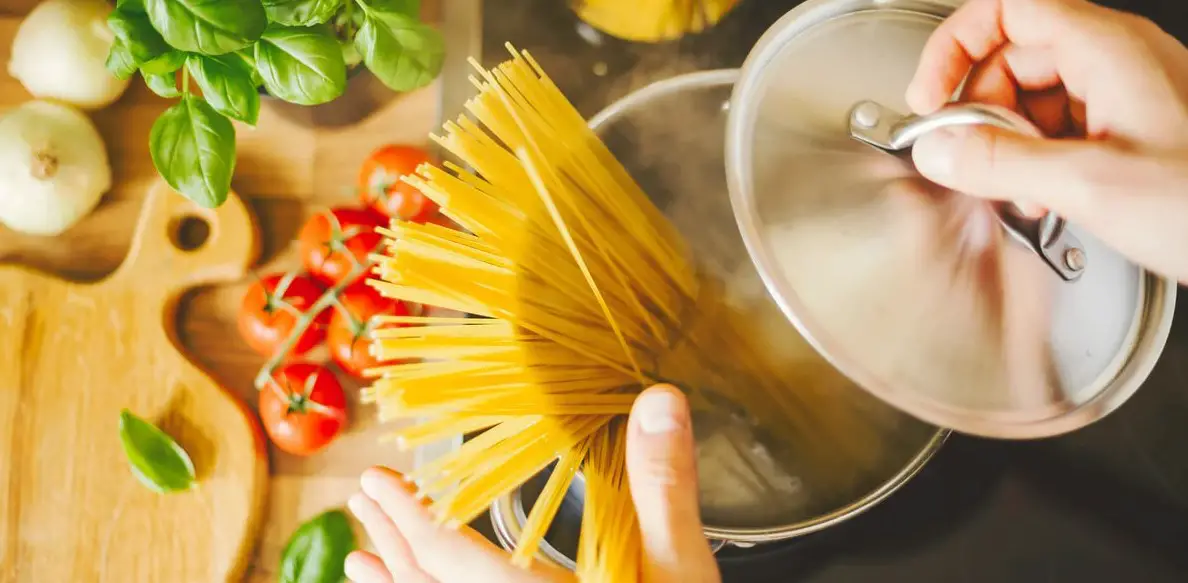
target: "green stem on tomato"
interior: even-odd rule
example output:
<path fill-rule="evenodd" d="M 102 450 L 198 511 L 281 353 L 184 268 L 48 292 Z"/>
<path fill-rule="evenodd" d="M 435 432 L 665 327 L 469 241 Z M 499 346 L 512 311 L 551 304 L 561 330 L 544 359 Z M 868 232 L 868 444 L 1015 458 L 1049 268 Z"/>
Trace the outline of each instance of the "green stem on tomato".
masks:
<path fill-rule="evenodd" d="M 188 69 L 183 65 L 182 70 L 182 96 L 188 95 L 188 91 L 189 79 Z"/>
<path fill-rule="evenodd" d="M 346 277 L 322 294 L 316 302 L 303 314 L 299 317 L 293 329 L 274 355 L 266 362 L 257 375 L 254 381 L 254 385 L 258 391 L 265 387 L 275 370 L 284 360 L 319 314 L 338 301 L 338 297 L 345 288 L 370 268 L 371 263 L 359 263 L 353 267 Z"/>

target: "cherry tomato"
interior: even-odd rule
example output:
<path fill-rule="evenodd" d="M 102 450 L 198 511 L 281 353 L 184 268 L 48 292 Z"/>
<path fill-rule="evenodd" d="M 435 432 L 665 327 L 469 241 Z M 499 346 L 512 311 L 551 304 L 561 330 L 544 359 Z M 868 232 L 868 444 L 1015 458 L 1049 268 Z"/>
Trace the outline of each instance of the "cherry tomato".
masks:
<path fill-rule="evenodd" d="M 358 185 L 361 200 L 386 216 L 410 221 L 421 222 L 437 214 L 437 205 L 417 189 L 401 180 L 401 176 L 414 174 L 417 167 L 421 164 L 430 161 L 428 154 L 422 149 L 410 146 L 396 145 L 387 145 L 373 152 L 361 168 Z"/>
<path fill-rule="evenodd" d="M 283 366 L 274 373 L 273 382 L 259 391 L 259 413 L 265 429 L 274 444 L 281 450 L 296 455 L 310 455 L 324 448 L 341 432 L 347 422 L 346 397 L 342 387 L 332 372 L 324 366 L 310 363 L 298 362 Z"/>
<path fill-rule="evenodd" d="M 382 241 L 382 237 L 375 228 L 387 225 L 387 219 L 369 209 L 334 208 L 311 217 L 305 224 L 299 234 L 299 243 L 302 260 L 308 272 L 328 285 L 333 285 L 342 281 L 357 264 L 367 264 L 369 255 L 375 251 Z M 358 277 L 362 277 L 367 272 L 361 272 Z"/>
<path fill-rule="evenodd" d="M 240 334 L 253 350 L 265 356 L 273 356 L 295 328 L 299 316 L 307 311 L 322 295 L 323 289 L 316 281 L 305 275 L 296 275 L 288 278 L 283 274 L 274 274 L 261 279 L 251 286 L 245 294 L 237 320 Z M 299 338 L 290 354 L 297 357 L 321 343 L 325 337 L 325 327 L 329 320 L 329 312 L 323 311 Z M 284 284 L 284 289 L 277 289 Z"/>
<path fill-rule="evenodd" d="M 339 299 L 342 307 L 334 310 L 328 331 L 328 344 L 333 360 L 346 372 L 356 377 L 362 377 L 365 370 L 381 364 L 370 353 L 370 332 L 378 328 L 396 326 L 392 324 L 377 325 L 371 319 L 377 315 L 408 316 L 411 312 L 410 307 L 404 302 L 384 297 L 364 282 L 359 282 L 345 289 Z"/>

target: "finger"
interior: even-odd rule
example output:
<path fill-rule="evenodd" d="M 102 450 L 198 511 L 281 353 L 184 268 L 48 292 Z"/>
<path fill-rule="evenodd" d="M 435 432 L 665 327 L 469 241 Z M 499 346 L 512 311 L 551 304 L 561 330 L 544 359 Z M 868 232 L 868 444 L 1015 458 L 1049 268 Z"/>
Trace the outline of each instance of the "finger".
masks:
<path fill-rule="evenodd" d="M 393 583 L 393 579 L 381 559 L 374 554 L 364 551 L 354 551 L 347 556 L 344 565 L 345 574 L 348 580 L 354 583 Z"/>
<path fill-rule="evenodd" d="M 994 128 L 984 127 L 933 131 L 916 142 L 912 152 L 918 168 L 926 177 L 958 191 L 986 198 L 1038 203 L 1101 239 L 1123 255 L 1162 274 L 1188 282 L 1188 256 L 1172 250 L 1188 249 L 1188 230 L 1182 229 L 1182 217 L 1188 216 L 1188 200 L 1180 186 L 1188 182 L 1188 164 L 1175 156 L 1161 156 L 1147 152 L 1136 152 L 1103 141 L 1034 139 Z"/>
<path fill-rule="evenodd" d="M 1020 97 L 1020 107 L 1028 118 L 1032 120 L 1046 137 L 1065 137 L 1075 134 L 1076 130 L 1069 109 L 1069 98 L 1062 88 L 1057 88 L 1045 91 L 1025 94 Z"/>
<path fill-rule="evenodd" d="M 1025 113 L 1040 129 L 1045 136 L 1061 136 L 1067 133 L 1070 125 L 1067 107 L 1068 99 L 1056 70 L 1052 55 L 1045 48 L 1025 48 L 1014 45 L 1008 45 L 994 53 L 984 61 L 974 66 L 962 87 L 961 101 L 997 105 Z"/>
<path fill-rule="evenodd" d="M 682 393 L 671 386 L 661 385 L 645 390 L 635 402 L 630 415 L 626 462 L 631 494 L 638 516 L 644 553 L 644 581 L 650 583 L 687 583 L 704 580 L 717 571 L 700 520 L 694 442 L 688 405 Z"/>
<path fill-rule="evenodd" d="M 966 77 L 973 65 L 987 58 L 1005 44 L 1007 40 L 999 24 L 1000 5 L 998 0 L 971 0 L 959 8 L 935 30 L 926 43 L 912 81 L 908 88 L 906 97 L 909 105 L 916 113 L 923 114 L 933 112 L 949 101 Z"/>
<path fill-rule="evenodd" d="M 1099 143 L 1080 140 L 1039 139 L 989 126 L 940 129 L 921 137 L 913 146 L 913 159 L 917 168 L 926 178 L 955 190 L 983 198 L 1035 203 L 1062 213 L 1068 217 L 1085 216 L 1094 204 L 1097 176 L 1101 176 L 1102 168 L 1094 168 L 1094 160 L 1106 157 L 1109 150 Z"/>
<path fill-rule="evenodd" d="M 1014 110 L 1018 109 L 1018 87 L 1016 81 L 1005 57 L 1005 51 L 999 50 L 984 61 L 974 66 L 963 85 L 960 101 L 982 103 L 1002 106 Z"/>
<path fill-rule="evenodd" d="M 917 69 L 906 95 L 909 104 L 916 113 L 930 113 L 946 103 L 963 81 L 973 65 L 986 59 L 1008 43 L 1026 48 L 1037 47 L 1059 48 L 1053 59 L 1059 63 L 1063 55 L 1083 53 L 1089 48 L 1094 55 L 1100 51 L 1092 43 L 1113 12 L 1081 0 L 971 0 L 959 8 L 935 30 L 923 48 Z"/>
<path fill-rule="evenodd" d="M 425 505 L 417 499 L 411 485 L 390 469 L 376 467 L 364 472 L 361 482 L 364 493 L 378 504 L 405 537 L 420 568 L 442 583 L 462 583 L 540 581 L 563 576 L 558 569 L 536 564 L 531 572 L 514 567 L 509 561 L 509 555 L 468 527 L 452 528 L 436 525 Z"/>
<path fill-rule="evenodd" d="M 1008 44 L 1001 52 L 1004 61 L 1019 89 L 1026 91 L 1042 91 L 1061 86 L 1061 78 L 1054 53 L 1047 47 L 1026 47 L 1014 44 Z"/>
<path fill-rule="evenodd" d="M 354 515 L 359 519 L 378 552 L 387 571 L 397 580 L 428 580 L 428 576 L 420 569 L 410 546 L 395 524 L 384 512 L 378 504 L 365 495 L 357 494 L 348 500 L 348 506 Z"/>

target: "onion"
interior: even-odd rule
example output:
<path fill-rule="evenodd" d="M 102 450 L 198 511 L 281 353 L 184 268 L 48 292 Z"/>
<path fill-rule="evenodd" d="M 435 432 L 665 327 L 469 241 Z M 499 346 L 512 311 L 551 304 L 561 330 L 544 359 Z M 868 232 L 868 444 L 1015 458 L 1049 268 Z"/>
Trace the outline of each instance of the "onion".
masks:
<path fill-rule="evenodd" d="M 118 99 L 129 85 L 130 80 L 119 80 L 105 68 L 105 61 L 115 39 L 105 20 L 112 9 L 105 0 L 46 0 L 34 8 L 22 22 L 14 38 L 8 70 L 34 97 L 59 100 L 84 109 L 96 109 L 104 107 Z"/>
<path fill-rule="evenodd" d="M 56 235 L 71 227 L 95 208 L 104 193 L 111 188 L 112 178 L 105 146 L 99 133 L 88 117 L 77 109 L 58 103 L 43 101 L 29 101 L 6 113 L 0 120 L 0 223 L 20 232 L 38 235 Z"/>

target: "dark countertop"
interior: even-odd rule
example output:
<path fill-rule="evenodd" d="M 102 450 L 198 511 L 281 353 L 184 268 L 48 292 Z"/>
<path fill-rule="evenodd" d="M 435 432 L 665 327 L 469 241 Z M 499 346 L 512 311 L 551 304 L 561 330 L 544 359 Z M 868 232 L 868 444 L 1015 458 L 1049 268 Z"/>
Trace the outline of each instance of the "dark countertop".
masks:
<path fill-rule="evenodd" d="M 1144 387 L 1121 409 L 1093 426 L 1059 438 L 1025 443 L 1001 442 L 955 436 L 917 478 L 878 507 L 836 528 L 761 552 L 752 549 L 744 558 L 720 560 L 727 581 L 830 583 L 869 582 L 1093 582 L 1097 581 L 1188 582 L 1188 306 L 1188 291 L 1180 290 L 1181 305 L 1164 355 Z M 792 0 L 747 0 L 711 33 L 661 45 L 633 45 L 604 38 L 600 46 L 589 44 L 576 31 L 576 21 L 561 0 L 500 0 L 484 5 L 483 60 L 490 65 L 503 57 L 505 40 L 533 53 L 584 113 L 590 115 L 623 94 L 651 80 L 694 69 L 737 67 L 767 25 L 799 2 Z M 1188 3 L 1183 0 L 1117 0 L 1102 3 L 1146 15 L 1182 41 L 1188 40 Z"/>

